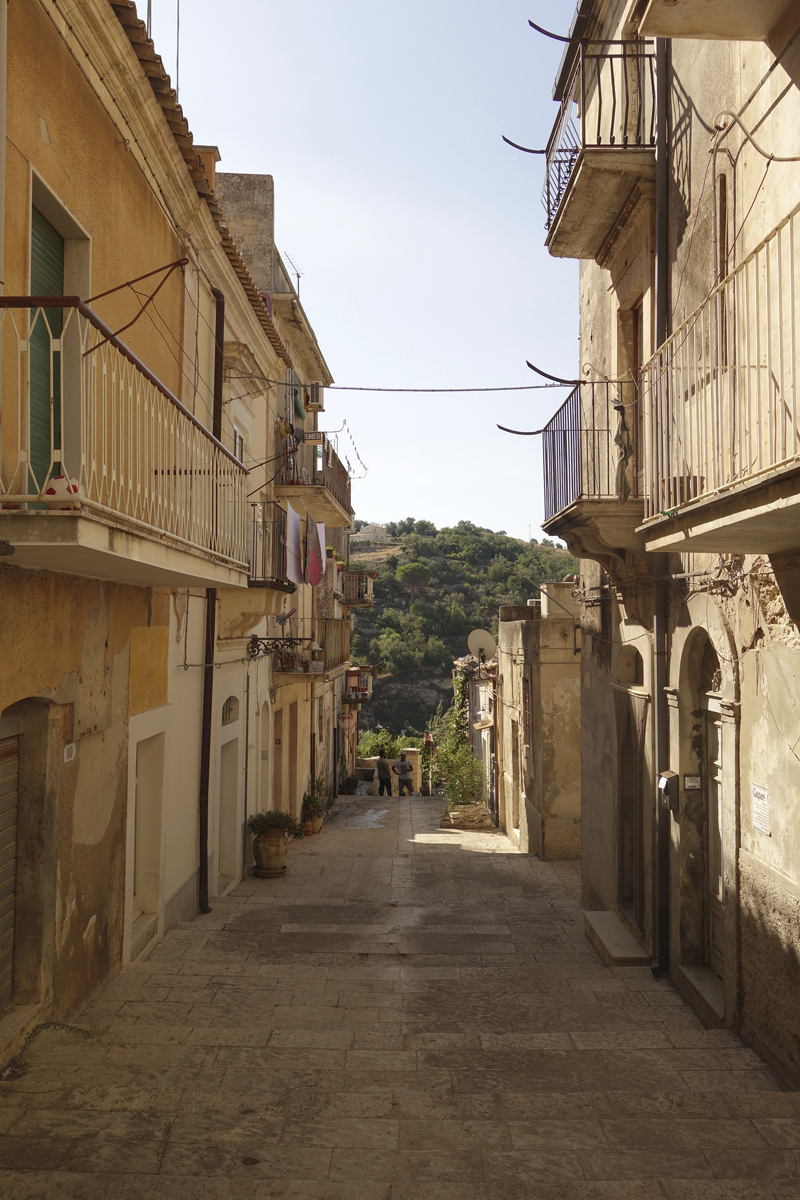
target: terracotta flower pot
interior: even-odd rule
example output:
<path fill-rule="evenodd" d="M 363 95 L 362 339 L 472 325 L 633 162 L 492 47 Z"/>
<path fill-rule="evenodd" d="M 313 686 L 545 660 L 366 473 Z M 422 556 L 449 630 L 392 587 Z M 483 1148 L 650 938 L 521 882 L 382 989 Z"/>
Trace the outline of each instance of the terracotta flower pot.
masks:
<path fill-rule="evenodd" d="M 316 834 L 319 833 L 323 823 L 323 816 L 311 818 L 312 833 Z"/>
<path fill-rule="evenodd" d="M 313 832 L 312 822 L 310 818 L 305 820 L 304 825 L 304 836 L 312 836 Z"/>
<path fill-rule="evenodd" d="M 281 875 L 286 871 L 287 836 L 285 830 L 277 829 L 255 836 L 253 844 L 253 851 L 256 865 L 253 869 L 253 874 L 260 877 L 273 877 Z"/>

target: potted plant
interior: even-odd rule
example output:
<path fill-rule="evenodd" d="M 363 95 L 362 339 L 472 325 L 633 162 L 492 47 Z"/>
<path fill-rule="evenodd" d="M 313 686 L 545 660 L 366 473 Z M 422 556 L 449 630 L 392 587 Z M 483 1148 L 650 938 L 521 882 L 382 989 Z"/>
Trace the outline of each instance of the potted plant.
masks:
<path fill-rule="evenodd" d="M 256 865 L 251 869 L 254 875 L 267 878 L 283 875 L 286 870 L 285 862 L 288 838 L 302 836 L 302 830 L 299 831 L 297 822 L 290 814 L 280 811 L 272 810 L 251 815 L 248 821 L 248 826 L 254 835 L 253 850 Z"/>
<path fill-rule="evenodd" d="M 311 780 L 308 788 L 303 797 L 302 820 L 311 824 L 311 832 L 316 834 L 320 831 L 323 820 L 327 795 L 327 786 L 323 775 Z"/>
<path fill-rule="evenodd" d="M 304 806 L 303 810 L 304 820 L 310 821 L 312 833 L 319 833 L 323 822 L 324 810 L 324 802 L 322 798 L 306 794 L 304 797 Z"/>

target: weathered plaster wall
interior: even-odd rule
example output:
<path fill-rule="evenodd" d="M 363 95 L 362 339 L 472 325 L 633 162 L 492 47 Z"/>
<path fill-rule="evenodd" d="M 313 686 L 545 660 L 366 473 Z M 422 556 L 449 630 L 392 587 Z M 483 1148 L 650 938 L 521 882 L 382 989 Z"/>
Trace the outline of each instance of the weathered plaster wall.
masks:
<path fill-rule="evenodd" d="M 0 713 L 35 697 L 49 705 L 51 736 L 23 727 L 23 738 L 39 739 L 27 749 L 40 762 L 41 778 L 48 777 L 54 800 L 53 826 L 41 836 L 54 839 L 57 880 L 50 917 L 54 940 L 52 986 L 55 1011 L 71 1013 L 96 989 L 121 960 L 125 886 L 125 843 L 127 804 L 127 727 L 130 694 L 141 694 L 142 679 L 149 673 L 140 664 L 130 673 L 131 630 L 150 631 L 156 639 L 164 611 L 147 590 L 0 566 L 0 660 L 5 665 L 0 680 Z M 72 764 L 63 763 L 64 744 L 74 740 L 78 751 Z M 41 854 L 47 858 L 47 845 L 41 845 Z M 35 788 L 28 798 L 35 803 Z"/>
<path fill-rule="evenodd" d="M 502 703 L 499 707 L 499 731 L 502 778 L 500 823 L 520 849 L 550 861 L 580 857 L 581 796 L 580 657 L 573 655 L 573 627 L 569 618 L 539 618 L 536 608 L 502 608 L 498 636 L 498 673 L 501 683 Z M 530 703 L 529 728 L 525 728 L 524 679 L 528 683 Z"/>

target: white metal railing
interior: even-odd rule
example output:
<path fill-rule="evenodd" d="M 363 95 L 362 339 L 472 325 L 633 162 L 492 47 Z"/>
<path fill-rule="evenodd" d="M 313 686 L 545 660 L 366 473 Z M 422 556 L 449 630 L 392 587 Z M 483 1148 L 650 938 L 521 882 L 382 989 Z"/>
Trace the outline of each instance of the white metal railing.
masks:
<path fill-rule="evenodd" d="M 246 514 L 246 469 L 181 403 L 78 297 L 1 297 L 0 324 L 3 341 L 3 390 L 0 431 L 0 506 L 5 512 L 46 507 L 56 518 L 62 511 L 87 509 L 247 569 Z"/>
<path fill-rule="evenodd" d="M 800 205 L 720 283 L 645 366 L 642 392 L 645 427 L 645 520 L 671 514 L 688 503 L 725 492 L 800 462 L 797 392 L 797 365 L 800 246 Z"/>

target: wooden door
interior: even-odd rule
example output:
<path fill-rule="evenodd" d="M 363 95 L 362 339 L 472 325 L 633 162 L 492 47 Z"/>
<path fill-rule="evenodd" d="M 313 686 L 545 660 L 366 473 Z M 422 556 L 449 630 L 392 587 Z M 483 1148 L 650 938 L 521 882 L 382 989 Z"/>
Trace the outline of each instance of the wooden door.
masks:
<path fill-rule="evenodd" d="M 18 796 L 19 780 L 19 736 L 11 736 L 0 739 L 0 1011 L 12 1001 L 13 979 L 17 845 Z"/>

